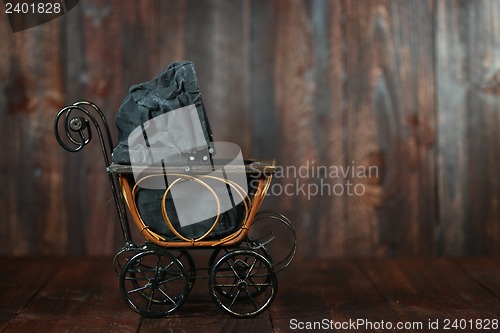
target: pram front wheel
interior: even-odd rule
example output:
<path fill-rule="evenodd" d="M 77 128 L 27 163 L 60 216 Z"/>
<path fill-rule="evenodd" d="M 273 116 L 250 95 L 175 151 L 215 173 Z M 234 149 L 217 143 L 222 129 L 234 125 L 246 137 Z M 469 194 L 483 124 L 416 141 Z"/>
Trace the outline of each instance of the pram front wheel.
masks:
<path fill-rule="evenodd" d="M 276 274 L 270 261 L 260 254 L 253 250 L 236 250 L 226 254 L 220 258 L 210 272 L 209 281 L 209 288 L 213 301 L 225 312 L 237 317 L 250 317 L 255 316 L 261 313 L 270 306 L 276 294 L 278 286 Z"/>
<path fill-rule="evenodd" d="M 165 251 L 154 250 L 141 252 L 132 257 L 124 266 L 120 275 L 120 288 L 122 296 L 127 304 L 138 313 L 147 317 L 164 317 L 180 309 L 185 301 L 189 290 L 189 276 L 180 260 L 173 255 Z"/>
<path fill-rule="evenodd" d="M 136 246 L 132 245 L 125 245 L 115 256 L 113 260 L 113 263 L 114 269 L 117 275 L 120 276 L 124 266 L 125 266 L 129 259 L 138 253 L 138 252 L 142 250 Z"/>

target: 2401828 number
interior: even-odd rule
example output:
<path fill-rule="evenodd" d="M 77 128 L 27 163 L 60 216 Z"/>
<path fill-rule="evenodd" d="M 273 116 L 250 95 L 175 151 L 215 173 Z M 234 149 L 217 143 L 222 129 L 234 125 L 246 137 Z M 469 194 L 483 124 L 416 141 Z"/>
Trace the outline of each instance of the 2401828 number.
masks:
<path fill-rule="evenodd" d="M 443 325 L 444 323 L 443 329 L 446 330 L 498 330 L 499 326 L 499 319 L 458 319 L 452 320 L 448 319 L 444 319 Z"/>
<path fill-rule="evenodd" d="M 55 2 L 53 3 L 48 2 L 46 3 L 9 3 L 9 2 L 5 4 L 5 13 L 8 14 L 60 14 L 63 10 L 60 3 Z"/>

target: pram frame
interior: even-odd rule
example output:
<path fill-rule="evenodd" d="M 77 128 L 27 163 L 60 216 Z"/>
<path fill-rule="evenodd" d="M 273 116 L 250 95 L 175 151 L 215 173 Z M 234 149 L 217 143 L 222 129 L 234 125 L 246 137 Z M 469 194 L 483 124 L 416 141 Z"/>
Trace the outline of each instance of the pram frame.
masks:
<path fill-rule="evenodd" d="M 134 188 L 128 180 L 133 173 L 132 166 L 111 163 L 111 151 L 114 147 L 107 121 L 102 111 L 93 103 L 86 101 L 80 101 L 59 110 L 54 122 L 54 132 L 58 143 L 68 152 L 78 152 L 91 142 L 92 136 L 91 124 L 96 129 L 125 244 L 115 257 L 115 269 L 120 278 L 120 288 L 122 296 L 127 304 L 139 314 L 150 317 L 164 317 L 179 309 L 183 304 L 197 277 L 193 261 L 186 249 L 214 249 L 209 262 L 209 286 L 213 300 L 223 311 L 237 317 L 249 317 L 257 315 L 263 311 L 272 303 L 277 291 L 276 273 L 289 265 L 296 252 L 295 232 L 289 220 L 281 214 L 269 212 L 258 212 L 269 188 L 276 169 L 275 161 L 249 161 L 245 166 L 245 172 L 257 177 L 258 182 L 252 199 L 244 198 L 246 213 L 241 227 L 229 235 L 220 239 L 204 239 L 218 222 L 218 216 L 212 227 L 205 235 L 196 239 L 181 238 L 175 241 L 168 241 L 147 227 L 138 211 L 134 196 Z M 263 219 L 276 220 L 283 223 L 290 231 L 293 237 L 292 249 L 283 260 L 273 263 L 265 247 L 272 240 L 252 239 L 248 238 L 248 232 L 254 221 Z M 183 177 L 195 179 L 206 176 L 210 171 L 206 166 L 189 165 L 185 166 L 169 166 L 161 168 L 149 168 L 147 172 L 152 175 L 182 174 Z M 160 279 L 158 274 L 172 266 L 177 266 L 177 277 L 183 284 L 179 295 L 171 297 L 162 290 L 160 284 L 170 281 Z M 234 272 L 235 281 L 238 280 L 237 293 L 223 290 L 227 285 L 218 283 L 218 276 L 224 277 L 225 272 Z M 138 246 L 133 240 L 126 211 L 126 207 L 142 235 L 148 242 Z M 245 310 L 236 310 L 232 308 L 234 303 L 252 303 L 255 309 Z M 140 266 L 150 256 L 157 257 L 156 267 Z M 265 277 L 265 281 L 253 285 L 256 289 L 250 294 L 246 286 L 252 286 L 252 278 Z M 130 294 L 139 292 L 139 299 L 146 300 L 146 305 L 138 305 L 131 299 Z M 264 275 L 252 275 L 252 271 L 255 267 L 264 271 Z M 265 297 L 258 307 L 254 299 L 265 293 Z M 163 206 L 163 214 L 170 229 L 174 231 L 170 222 Z M 145 279 L 137 277 L 141 272 L 148 281 L 146 285 L 138 287 Z M 153 305 L 167 306 L 162 310 L 152 310 Z M 162 260 L 170 261 L 170 265 L 159 267 Z M 167 250 L 179 251 L 181 255 L 176 257 Z M 165 296 L 154 296 L 155 289 L 161 291 Z M 124 263 L 119 263 L 123 253 L 128 255 Z M 239 172 L 228 166 L 224 172 Z M 154 277 L 148 278 L 144 273 L 154 273 Z M 162 205 L 165 205 L 165 198 L 170 186 L 164 194 Z M 250 257 L 254 264 L 244 264 Z M 136 283 L 131 287 L 125 285 L 131 281 Z M 151 294 L 147 295 L 141 290 L 151 290 Z M 220 258 L 221 248 L 227 252 Z M 238 296 L 243 289 L 247 296 Z M 76 116 L 71 115 L 76 111 L 81 114 Z M 63 130 L 61 135 L 61 120 L 63 120 Z M 242 275 L 241 269 L 249 271 Z M 243 243 L 247 244 L 243 247 L 239 247 Z M 238 185 L 228 184 L 233 187 Z"/>

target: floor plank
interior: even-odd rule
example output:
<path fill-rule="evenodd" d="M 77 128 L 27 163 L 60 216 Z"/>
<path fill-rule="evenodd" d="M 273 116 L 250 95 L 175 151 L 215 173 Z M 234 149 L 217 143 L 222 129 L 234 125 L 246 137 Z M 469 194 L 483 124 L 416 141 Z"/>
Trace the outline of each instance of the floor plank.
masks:
<path fill-rule="evenodd" d="M 498 298 L 500 298 L 500 258 L 471 257 L 469 258 L 453 259 L 452 262 L 453 262 L 464 270 L 480 284 Z"/>
<path fill-rule="evenodd" d="M 252 319 L 235 319 L 221 312 L 211 300 L 206 279 L 200 279 L 184 305 L 176 314 L 164 319 L 142 318 L 126 306 L 120 296 L 117 277 L 114 273 L 111 258 L 0 258 L 0 332 L 170 332 L 264 332 L 290 332 L 302 325 L 322 325 L 321 328 L 333 328 L 341 324 L 347 325 L 345 332 L 363 331 L 369 325 L 380 325 L 383 321 L 386 328 L 369 330 L 389 332 L 394 331 L 418 332 L 429 330 L 429 324 L 438 321 L 441 331 L 446 320 L 500 319 L 500 267 L 498 258 L 430 259 L 366 259 L 304 260 L 295 262 L 286 270 L 278 274 L 279 285 L 277 297 L 269 310 Z M 398 323 L 422 323 L 422 330 L 409 327 L 401 329 L 394 327 Z M 354 321 L 359 326 L 351 326 Z"/>
<path fill-rule="evenodd" d="M 58 262 L 57 268 L 50 280 L 36 295 L 29 303 L 9 324 L 3 332 L 63 332 L 67 331 L 74 332 L 136 332 L 141 318 L 129 310 L 120 297 L 118 286 L 118 279 L 113 270 L 111 258 L 81 258 L 67 259 Z M 37 270 L 32 270 L 32 279 L 37 279 Z"/>
<path fill-rule="evenodd" d="M 387 307 L 400 314 L 404 322 L 412 322 L 421 323 L 423 329 L 429 329 L 430 322 L 439 322 L 439 328 L 443 329 L 446 322 L 457 320 L 472 320 L 488 318 L 492 319 L 500 317 L 500 303 L 497 298 L 459 269 L 447 259 L 409 259 L 387 260 L 376 260 L 362 260 L 360 264 L 374 284 L 387 301 Z"/>
<path fill-rule="evenodd" d="M 328 321 L 327 327 L 331 327 L 330 319 L 341 324 L 348 323 L 351 328 L 352 321 L 363 320 L 373 322 L 382 320 L 387 321 L 398 321 L 399 317 L 393 310 L 387 307 L 385 299 L 380 295 L 371 282 L 353 260 L 345 259 L 338 259 L 333 261 L 319 260 L 310 260 L 306 262 L 294 262 L 289 271 L 285 270 L 279 277 L 280 288 L 278 297 L 271 308 L 272 319 L 275 332 L 287 332 L 299 325 L 306 327 L 310 323 Z M 298 322 L 292 322 L 295 318 Z M 386 332 L 395 331 L 390 329 Z"/>
<path fill-rule="evenodd" d="M 5 328 L 10 321 L 24 308 L 53 274 L 54 268 L 59 264 L 57 260 L 26 258 L 0 258 L 0 331 Z"/>

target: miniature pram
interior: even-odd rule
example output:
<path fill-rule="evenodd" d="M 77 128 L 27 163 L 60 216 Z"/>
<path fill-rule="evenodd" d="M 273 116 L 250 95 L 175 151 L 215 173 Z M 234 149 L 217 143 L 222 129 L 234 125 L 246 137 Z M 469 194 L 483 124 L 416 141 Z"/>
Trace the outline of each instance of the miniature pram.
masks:
<path fill-rule="evenodd" d="M 57 141 L 65 149 L 71 152 L 78 152 L 92 140 L 92 127 L 97 132 L 125 244 L 115 257 L 114 264 L 118 275 L 121 294 L 127 304 L 141 315 L 151 317 L 164 317 L 180 309 L 197 280 L 206 278 L 213 301 L 225 312 L 237 317 L 249 317 L 257 315 L 269 307 L 277 293 L 278 283 L 276 273 L 287 267 L 293 259 L 296 249 L 295 232 L 289 220 L 280 213 L 258 212 L 270 185 L 276 166 L 274 161 L 243 160 L 240 164 L 234 163 L 240 155 L 223 145 L 212 142 L 207 120 L 202 118 L 202 131 L 207 145 L 191 144 L 191 149 L 173 149 L 179 154 L 172 154 L 167 158 L 155 159 L 159 163 L 117 163 L 110 153 L 116 147 L 113 143 L 107 122 L 101 110 L 91 102 L 81 101 L 62 108 L 56 116 L 54 128 Z M 199 249 L 212 251 L 207 268 L 196 268 L 190 252 Z M 142 245 L 132 239 L 126 206 L 132 219 L 146 240 Z M 147 151 L 151 153 L 153 135 L 146 136 L 147 129 L 143 125 L 136 134 L 136 141 L 146 140 Z M 179 138 L 190 141 L 189 137 L 174 129 L 170 133 L 168 147 Z M 277 236 L 286 238 L 285 245 L 279 243 L 279 251 L 274 253 L 269 249 L 278 242 Z M 175 125 L 179 118 L 184 126 L 188 117 L 183 120 L 176 116 L 167 122 Z M 269 231 L 274 226 L 283 228 L 279 236 Z M 153 209 L 148 206 L 153 197 L 160 202 Z M 156 138 L 166 139 L 160 127 Z M 191 106 L 191 116 L 196 115 L 196 108 Z M 165 144 L 159 148 L 165 157 Z M 130 158 L 135 159 L 130 145 Z M 211 204 L 204 203 L 207 198 L 212 200 Z M 141 193 L 147 194 L 141 202 Z M 188 114 L 185 106 L 182 115 Z M 197 221 L 186 222 L 191 217 Z M 156 128 L 154 123 L 148 128 Z M 179 198 L 188 199 L 184 203 Z"/>

